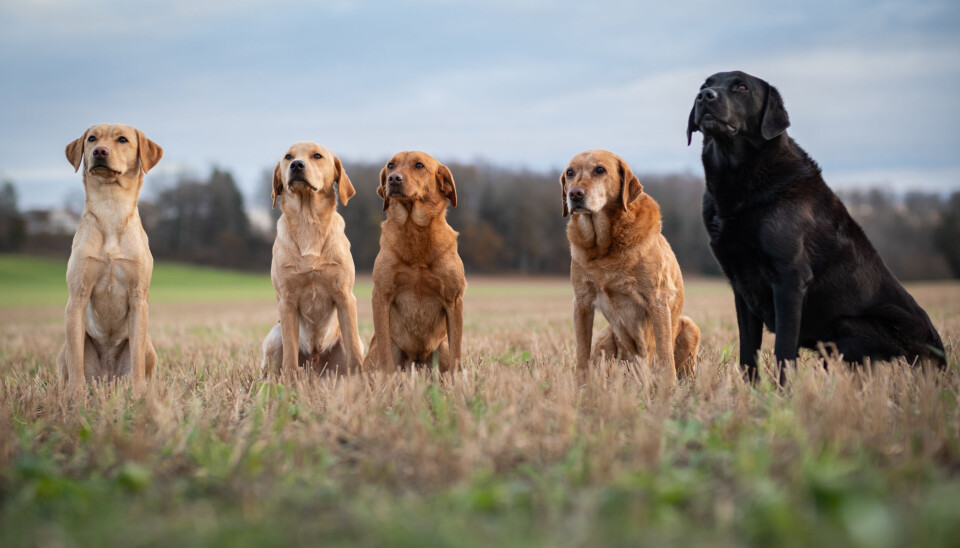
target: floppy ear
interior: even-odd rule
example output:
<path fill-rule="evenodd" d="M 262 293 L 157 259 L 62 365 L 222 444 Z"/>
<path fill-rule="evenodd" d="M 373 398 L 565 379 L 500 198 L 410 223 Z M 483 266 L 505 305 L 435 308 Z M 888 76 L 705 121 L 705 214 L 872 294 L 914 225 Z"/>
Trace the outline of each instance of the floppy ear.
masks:
<path fill-rule="evenodd" d="M 565 186 L 566 182 L 565 175 L 566 171 L 561 173 L 560 181 L 561 187 L 561 193 L 562 211 L 563 217 L 567 217 L 569 213 L 567 204 Z"/>
<path fill-rule="evenodd" d="M 334 156 L 334 160 L 336 175 L 336 180 L 338 187 L 338 192 L 340 200 L 343 205 L 346 205 L 350 198 L 354 196 L 356 192 L 348 176 L 342 166 L 340 159 L 336 156 Z"/>
<path fill-rule="evenodd" d="M 272 209 L 276 207 L 276 203 L 278 196 L 283 192 L 283 183 L 282 170 L 281 166 L 282 162 L 278 162 L 274 169 L 273 176 L 272 205 Z"/>
<path fill-rule="evenodd" d="M 766 140 L 770 140 L 778 136 L 782 133 L 791 125 L 781 97 L 776 88 L 768 84 L 767 87 L 766 102 L 761 123 L 761 135 Z"/>
<path fill-rule="evenodd" d="M 637 177 L 633 173 L 629 166 L 621 159 L 618 164 L 618 168 L 621 184 L 621 195 L 622 205 L 625 211 L 628 209 L 628 205 L 638 198 L 642 193 L 643 188 Z"/>
<path fill-rule="evenodd" d="M 81 137 L 69 143 L 66 147 L 65 153 L 68 160 L 73 166 L 77 172 L 83 161 L 83 147 L 87 137 L 88 129 Z"/>
<path fill-rule="evenodd" d="M 164 150 L 158 145 L 145 137 L 145 136 L 138 128 L 137 133 L 140 164 L 144 174 L 148 173 L 160 160 Z"/>
<path fill-rule="evenodd" d="M 455 184 L 451 173 L 447 166 L 440 164 L 437 173 L 437 180 L 440 193 L 449 200 L 452 207 L 457 207 L 457 197 Z"/>
<path fill-rule="evenodd" d="M 692 139 L 692 133 L 700 130 L 695 121 L 695 117 L 696 101 L 693 107 L 690 112 L 688 119 L 688 123 L 686 131 L 688 146 L 690 146 Z"/>
<path fill-rule="evenodd" d="M 380 173 L 380 183 L 377 189 L 377 193 L 383 200 L 383 207 L 382 211 L 387 211 L 389 204 L 389 198 L 386 187 L 387 169 L 385 166 Z"/>

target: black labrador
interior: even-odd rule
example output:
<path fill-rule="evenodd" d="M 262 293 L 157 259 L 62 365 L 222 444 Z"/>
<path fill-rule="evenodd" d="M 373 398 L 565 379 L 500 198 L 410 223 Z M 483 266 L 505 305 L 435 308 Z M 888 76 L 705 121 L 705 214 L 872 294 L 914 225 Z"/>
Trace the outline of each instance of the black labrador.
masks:
<path fill-rule="evenodd" d="M 926 313 L 898 282 L 834 192 L 824 183 L 819 166 L 786 132 L 790 122 L 779 92 L 765 81 L 739 71 L 712 74 L 701 87 L 689 116 L 687 131 L 688 145 L 693 131 L 703 132 L 702 161 L 707 182 L 701 211 L 713 252 L 734 290 L 740 342 L 740 362 L 748 379 L 757 380 L 757 353 L 760 347 L 763 325 L 776 334 L 775 349 L 781 385 L 786 381 L 783 362 L 797 359 L 798 346 L 816 349 L 819 343 L 833 343 L 846 361 L 885 360 L 904 355 L 910 361 L 928 361 L 946 366 L 943 343 Z"/>

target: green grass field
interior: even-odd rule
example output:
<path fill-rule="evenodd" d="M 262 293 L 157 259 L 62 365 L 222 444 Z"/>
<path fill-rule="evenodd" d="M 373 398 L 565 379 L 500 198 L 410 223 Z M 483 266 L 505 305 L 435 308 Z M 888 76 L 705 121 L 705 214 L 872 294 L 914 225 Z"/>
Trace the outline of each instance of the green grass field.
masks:
<path fill-rule="evenodd" d="M 464 373 L 443 379 L 431 371 L 389 376 L 373 374 L 334 379 L 306 376 L 284 384 L 259 381 L 260 342 L 278 316 L 269 277 L 158 263 L 151 288 L 150 331 L 159 355 L 159 367 L 147 393 L 137 397 L 126 382 L 94 385 L 77 397 L 58 386 L 53 364 L 63 340 L 64 262 L 0 255 L 0 546 L 258 546 L 279 545 L 440 546 L 956 546 L 960 535 L 960 383 L 957 362 L 960 339 L 960 284 L 952 281 L 907 286 L 931 316 L 948 347 L 949 371 L 935 374 L 896 363 L 858 372 L 806 352 L 788 389 L 744 385 L 735 366 L 737 333 L 731 294 L 722 280 L 688 280 L 685 311 L 704 331 L 695 377 L 669 391 L 645 364 L 598 363 L 584 384 L 573 373 L 572 293 L 568 279 L 472 278 L 465 302 Z M 372 334 L 368 276 L 357 287 L 361 339 L 367 344 Z M 771 339 L 766 337 L 764 356 L 769 375 Z"/>
<path fill-rule="evenodd" d="M 272 299 L 275 295 L 268 275 L 252 274 L 186 265 L 160 262 L 154 268 L 150 295 L 151 303 L 241 301 Z M 0 307 L 18 307 L 42 305 L 65 305 L 68 297 L 65 283 L 66 261 L 19 255 L 0 255 L 0 285 L 4 290 L 0 296 Z"/>
<path fill-rule="evenodd" d="M 156 262 L 153 273 L 150 294 L 150 303 L 203 303 L 274 300 L 275 295 L 269 274 L 248 273 L 176 263 Z M 33 307 L 40 305 L 65 305 L 68 297 L 65 280 L 66 261 L 23 255 L 0 255 L 0 308 Z M 477 284 L 472 284 L 468 291 L 474 296 L 503 296 L 556 295 L 564 290 L 552 284 L 541 285 L 535 282 L 505 285 L 496 283 L 490 284 L 485 280 Z M 361 276 L 354 288 L 357 298 L 370 298 L 373 283 L 366 277 Z"/>

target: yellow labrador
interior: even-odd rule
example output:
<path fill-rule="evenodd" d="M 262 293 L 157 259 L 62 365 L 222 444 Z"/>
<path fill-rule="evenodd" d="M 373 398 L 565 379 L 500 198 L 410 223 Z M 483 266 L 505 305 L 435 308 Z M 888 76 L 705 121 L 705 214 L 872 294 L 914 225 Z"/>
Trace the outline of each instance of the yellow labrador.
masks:
<path fill-rule="evenodd" d="M 280 320 L 263 341 L 262 377 L 283 371 L 285 376 L 297 370 L 298 366 L 311 366 L 316 372 L 360 370 L 363 349 L 358 335 L 356 299 L 353 293 L 355 270 L 343 219 L 336 211 L 337 195 L 344 206 L 356 192 L 338 158 L 326 148 L 309 141 L 292 145 L 273 172 L 273 205 L 279 201 L 282 214 L 277 223 L 277 234 L 273 248 L 271 275 L 279 303 Z"/>
<path fill-rule="evenodd" d="M 430 364 L 435 354 L 440 371 L 458 370 L 460 366 L 463 319 L 463 296 L 466 286 L 463 264 L 457 251 L 457 234 L 446 221 L 447 203 L 456 208 L 457 199 L 453 176 L 448 168 L 426 153 L 413 151 L 395 154 L 382 170 L 378 190 L 388 219 L 381 224 L 380 251 L 374 263 L 372 305 L 375 334 L 367 356 L 367 366 L 389 372 L 416 364 Z"/>
<path fill-rule="evenodd" d="M 141 385 L 151 376 L 157 362 L 157 356 L 147 331 L 149 286 L 151 281 L 153 260 L 138 212 L 138 198 L 143 182 L 143 176 L 161 160 L 162 148 L 145 137 L 141 131 L 131 126 L 115 124 L 93 125 L 66 147 L 66 157 L 77 171 L 83 166 L 85 205 L 73 242 L 66 275 L 69 297 L 65 312 L 66 340 L 57 359 L 60 377 L 76 387 L 95 379 L 112 379 L 129 374 L 136 385 Z"/>
<path fill-rule="evenodd" d="M 678 374 L 691 376 L 700 341 L 700 329 L 689 317 L 681 315 L 684 298 L 684 286 L 680 268 L 669 244 L 661 232 L 661 219 L 658 204 L 647 194 L 627 163 L 618 156 L 605 150 L 592 150 L 575 155 L 560 178 L 563 216 L 570 216 L 567 233 L 571 246 L 571 278 L 575 295 L 575 324 L 578 370 L 583 372 L 589 363 L 595 309 L 600 309 L 610 324 L 600 335 L 592 353 L 594 358 L 601 354 L 623 360 L 654 356 L 674 384 Z"/>

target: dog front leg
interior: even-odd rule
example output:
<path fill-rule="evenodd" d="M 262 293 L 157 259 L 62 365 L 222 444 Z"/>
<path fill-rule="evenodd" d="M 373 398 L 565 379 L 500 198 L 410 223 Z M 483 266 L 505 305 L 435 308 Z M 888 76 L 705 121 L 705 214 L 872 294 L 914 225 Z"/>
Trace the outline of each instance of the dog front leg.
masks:
<path fill-rule="evenodd" d="M 447 336 L 451 361 L 451 369 L 458 372 L 461 368 L 461 349 L 463 325 L 463 301 L 462 296 L 458 296 L 455 300 L 446 307 Z"/>
<path fill-rule="evenodd" d="M 741 295 L 735 293 L 735 304 L 738 326 L 740 350 L 740 364 L 745 380 L 755 383 L 758 379 L 757 354 L 761 346 L 763 325 L 761 319 L 753 313 Z"/>
<path fill-rule="evenodd" d="M 349 370 L 358 372 L 361 368 L 362 353 L 358 330 L 356 302 L 356 298 L 351 291 L 346 291 L 336 303 L 338 318 L 341 334 L 345 343 L 346 357 L 346 365 Z"/>
<path fill-rule="evenodd" d="M 582 296 L 576 296 L 574 304 L 574 323 L 576 343 L 576 366 L 577 372 L 581 374 L 586 372 L 589 364 L 592 339 L 592 333 L 595 313 L 592 299 L 588 299 Z"/>
<path fill-rule="evenodd" d="M 657 350 L 657 360 L 661 368 L 665 368 L 663 372 L 670 384 L 676 384 L 677 380 L 676 366 L 674 362 L 673 345 L 673 334 L 670 309 L 666 298 L 662 295 L 658 295 L 652 310 L 652 317 Z"/>
<path fill-rule="evenodd" d="M 390 331 L 389 312 L 390 301 L 375 287 L 372 297 L 374 332 L 378 342 L 377 349 L 379 355 L 374 357 L 377 359 L 379 369 L 384 372 L 391 373 L 395 371 L 396 367 L 392 355 L 392 340 Z"/>
<path fill-rule="evenodd" d="M 84 313 L 88 305 L 92 289 L 88 289 L 84 284 L 75 292 L 71 291 L 65 311 L 65 328 L 66 338 L 64 348 L 65 371 L 69 385 L 74 388 L 82 387 L 85 383 L 84 358 L 84 346 L 86 334 L 84 320 Z"/>
<path fill-rule="evenodd" d="M 801 317 L 803 304 L 809 279 L 798 272 L 781 279 L 779 283 L 775 283 L 773 288 L 774 296 L 776 330 L 775 353 L 779 375 L 780 386 L 785 386 L 786 380 L 786 366 L 788 361 L 795 365 L 798 354 L 798 344 L 801 325 Z"/>
<path fill-rule="evenodd" d="M 280 314 L 281 334 L 283 347 L 282 364 L 282 376 L 287 377 L 288 381 L 292 381 L 298 368 L 299 358 L 299 314 L 297 304 L 286 297 L 281 297 L 280 302 Z"/>
<path fill-rule="evenodd" d="M 148 302 L 147 292 L 138 285 L 131 291 L 129 299 L 129 346 L 131 365 L 131 377 L 134 387 L 141 388 L 144 384 L 146 377 L 145 363 L 147 348 Z"/>

